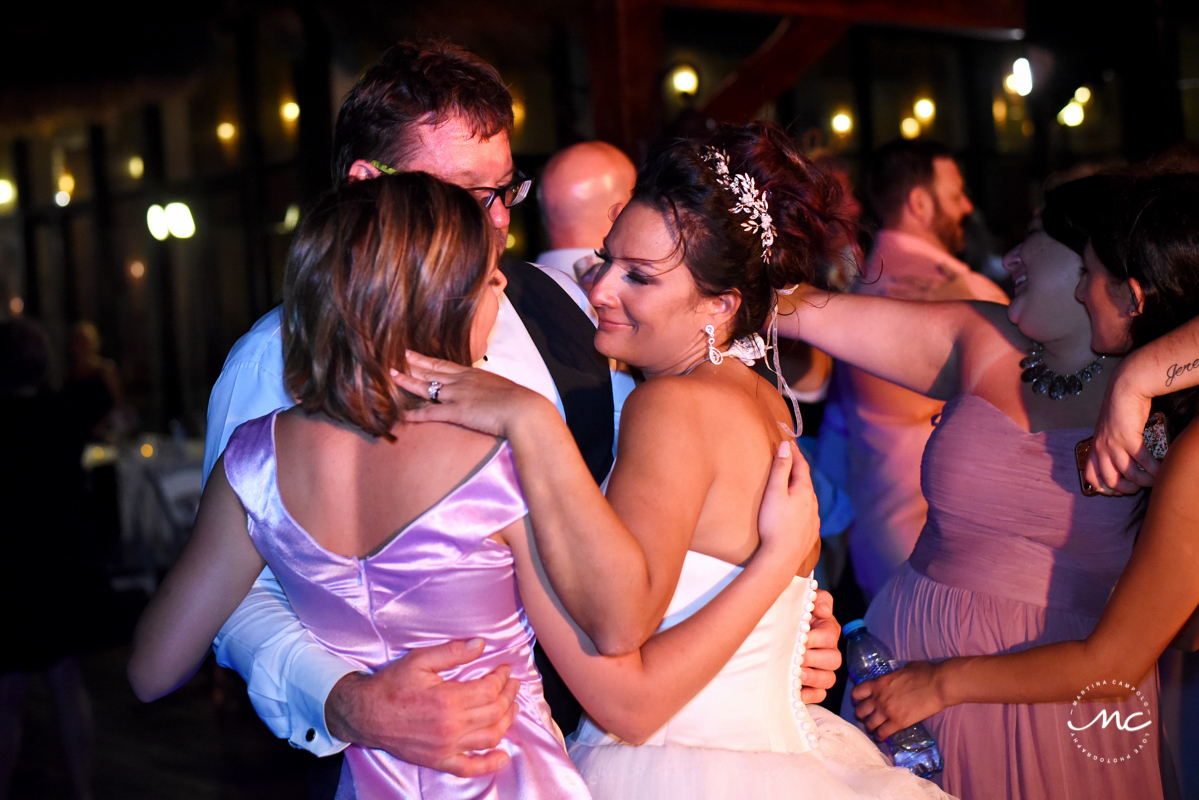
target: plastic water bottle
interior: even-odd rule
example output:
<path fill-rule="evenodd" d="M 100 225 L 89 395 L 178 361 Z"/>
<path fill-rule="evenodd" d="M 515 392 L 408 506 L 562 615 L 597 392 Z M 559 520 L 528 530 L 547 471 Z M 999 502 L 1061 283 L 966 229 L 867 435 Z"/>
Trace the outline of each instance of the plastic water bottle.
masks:
<path fill-rule="evenodd" d="M 854 683 L 859 684 L 879 677 L 897 669 L 898 665 L 888 647 L 877 638 L 869 633 L 864 622 L 859 619 L 844 625 L 843 632 L 847 639 L 848 659 L 848 672 Z M 892 754 L 895 765 L 907 769 L 918 776 L 926 778 L 943 770 L 944 760 L 936 743 L 921 722 L 893 734 L 886 741 Z"/>

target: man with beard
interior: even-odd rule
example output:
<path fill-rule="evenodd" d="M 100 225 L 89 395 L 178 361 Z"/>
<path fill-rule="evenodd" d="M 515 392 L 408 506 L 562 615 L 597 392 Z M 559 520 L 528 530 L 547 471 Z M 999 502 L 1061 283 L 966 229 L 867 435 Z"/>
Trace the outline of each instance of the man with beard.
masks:
<path fill-rule="evenodd" d="M 870 167 L 868 198 L 882 226 L 862 274 L 851 290 L 857 293 L 923 301 L 972 299 L 1008 303 L 1006 295 L 988 278 L 976 273 L 955 257 L 964 247 L 963 220 L 974 211 L 958 167 L 946 146 L 929 140 L 898 140 L 879 149 Z M 848 439 L 847 490 L 858 516 L 849 530 L 849 550 L 855 576 L 868 601 L 879 591 L 895 569 L 908 558 L 925 523 L 927 507 L 920 489 L 920 458 L 942 404 L 843 364 L 836 364 L 835 390 Z"/>

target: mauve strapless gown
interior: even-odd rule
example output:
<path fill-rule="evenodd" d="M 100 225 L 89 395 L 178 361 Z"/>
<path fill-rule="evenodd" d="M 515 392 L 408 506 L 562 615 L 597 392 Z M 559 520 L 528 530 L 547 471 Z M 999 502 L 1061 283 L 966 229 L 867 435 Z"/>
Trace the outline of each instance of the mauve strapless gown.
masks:
<path fill-rule="evenodd" d="M 1073 446 L 1092 432 L 1088 429 L 1060 429 L 1031 434 L 983 398 L 967 395 L 947 402 L 922 458 L 922 489 L 929 505 L 929 516 L 912 555 L 871 604 L 865 619 L 871 632 L 890 645 L 900 661 L 1005 653 L 1047 643 L 1085 638 L 1093 629 L 1130 555 L 1135 535 L 1127 529 L 1135 498 L 1084 497 L 1080 492 Z M 1001 798 L 1064 800 L 1103 798 L 1161 799 L 1163 793 L 1159 761 L 1160 735 L 1156 671 L 1137 687 L 1140 694 L 1123 701 L 1015 705 L 967 704 L 948 708 L 924 722 L 942 749 L 946 766 L 939 782 L 947 791 L 966 800 Z M 1151 719 L 1153 724 L 1132 732 L 1098 724 L 1076 733 L 1066 726 L 1088 724 L 1102 710 L 1119 711 L 1122 721 L 1134 714 L 1133 728 Z M 842 715 L 853 720 L 848 693 Z"/>
<path fill-rule="evenodd" d="M 474 680 L 507 663 L 520 683 L 517 717 L 500 745 L 512 758 L 500 771 L 472 778 L 461 778 L 399 760 L 382 751 L 353 746 L 347 749 L 337 800 L 395 798 L 554 800 L 591 797 L 582 779 L 570 761 L 546 703 L 532 653 L 534 636 L 518 593 L 511 550 L 487 537 L 528 514 L 509 447 L 505 442 L 452 491 L 367 558 L 344 557 L 325 550 L 289 515 L 277 491 L 273 414 L 240 425 L 230 439 L 224 456 L 226 475 L 248 512 L 250 537 L 274 573 L 303 624 L 323 646 L 371 673 L 416 648 L 480 636 L 487 642 L 481 658 L 441 674 L 448 680 Z"/>

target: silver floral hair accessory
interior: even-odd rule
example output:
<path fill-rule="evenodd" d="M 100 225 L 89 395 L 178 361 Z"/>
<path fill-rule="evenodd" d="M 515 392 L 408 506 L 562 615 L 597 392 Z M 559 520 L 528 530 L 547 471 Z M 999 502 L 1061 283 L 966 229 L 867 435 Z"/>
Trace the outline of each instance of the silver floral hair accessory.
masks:
<path fill-rule="evenodd" d="M 712 165 L 717 178 L 717 182 L 732 193 L 739 202 L 729 210 L 733 213 L 748 213 L 749 219 L 741 224 L 742 229 L 760 236 L 763 251 L 762 256 L 763 261 L 770 264 L 771 250 L 775 237 L 775 231 L 768 207 L 766 192 L 757 190 L 754 178 L 745 173 L 730 174 L 727 153 L 707 145 L 701 155 L 702 160 Z"/>

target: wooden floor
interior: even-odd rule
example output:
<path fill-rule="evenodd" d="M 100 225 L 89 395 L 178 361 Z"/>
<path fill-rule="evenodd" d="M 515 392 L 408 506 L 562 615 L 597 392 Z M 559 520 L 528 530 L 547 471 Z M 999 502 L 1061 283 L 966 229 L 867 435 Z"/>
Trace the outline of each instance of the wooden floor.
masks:
<path fill-rule="evenodd" d="M 171 695 L 147 706 L 135 698 L 124 676 L 128 648 L 121 647 L 83 656 L 84 679 L 92 700 L 95 723 L 94 797 L 98 800 L 133 800 L 170 798 L 174 800 L 270 800 L 274 798 L 308 799 L 307 779 L 314 758 L 273 737 L 252 710 L 240 678 L 209 663 L 187 685 Z M 70 797 L 61 759 L 51 702 L 43 681 L 35 678 L 26 697 L 24 739 L 10 795 L 13 800 L 57 800 Z"/>

